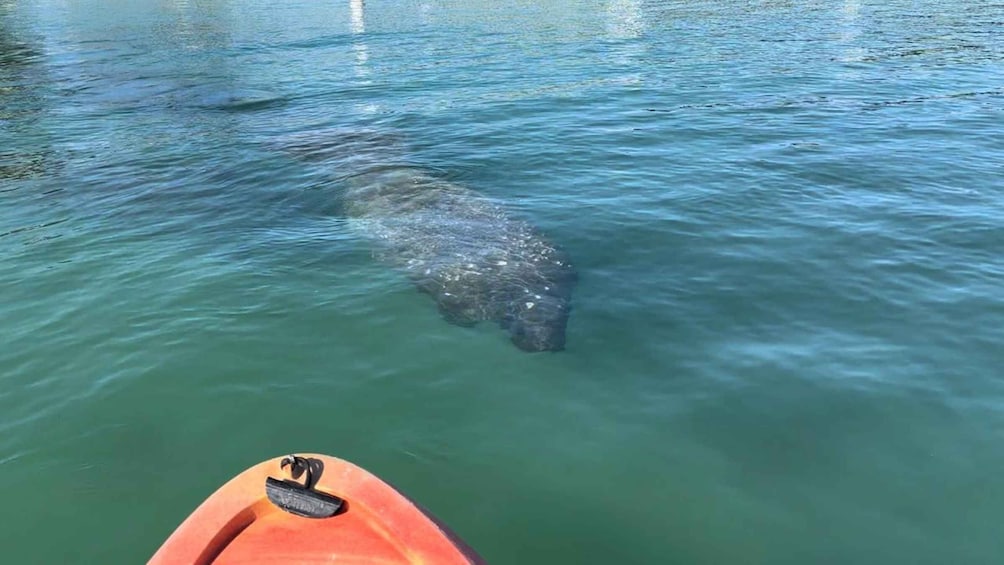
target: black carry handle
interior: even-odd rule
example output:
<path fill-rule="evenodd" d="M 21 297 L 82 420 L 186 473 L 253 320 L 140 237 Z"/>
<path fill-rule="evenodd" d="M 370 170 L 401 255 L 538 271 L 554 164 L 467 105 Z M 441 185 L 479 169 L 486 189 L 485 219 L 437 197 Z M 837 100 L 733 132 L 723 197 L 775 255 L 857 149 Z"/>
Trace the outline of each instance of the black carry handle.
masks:
<path fill-rule="evenodd" d="M 294 515 L 311 518 L 325 518 L 333 516 L 339 512 L 344 506 L 344 500 L 335 496 L 312 489 L 313 485 L 313 474 L 311 468 L 311 462 L 301 456 L 291 455 L 283 458 L 280 464 L 281 469 L 289 466 L 293 478 L 305 473 L 303 485 L 289 479 L 278 479 L 267 476 L 265 488 L 268 499 L 279 508 Z"/>

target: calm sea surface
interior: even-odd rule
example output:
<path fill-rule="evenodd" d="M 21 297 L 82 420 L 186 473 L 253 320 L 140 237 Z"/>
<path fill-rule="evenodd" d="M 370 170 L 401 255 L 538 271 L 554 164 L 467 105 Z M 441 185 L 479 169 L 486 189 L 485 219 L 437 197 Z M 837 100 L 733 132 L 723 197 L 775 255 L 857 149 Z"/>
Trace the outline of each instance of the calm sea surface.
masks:
<path fill-rule="evenodd" d="M 1000 564 L 1004 555 L 1004 4 L 974 0 L 716 1 L 600 0 L 512 1 L 192 1 L 0 0 L 0 549 L 8 563 L 140 563 L 219 483 L 260 460 L 300 450 L 329 453 L 357 462 L 395 483 L 444 519 L 493 564 Z M 569 252 L 579 272 L 565 352 L 525 354 L 496 326 L 454 327 L 339 214 L 337 170 L 278 151 L 284 139 L 334 128 L 385 131 L 407 144 L 409 162 L 496 200 Z"/>

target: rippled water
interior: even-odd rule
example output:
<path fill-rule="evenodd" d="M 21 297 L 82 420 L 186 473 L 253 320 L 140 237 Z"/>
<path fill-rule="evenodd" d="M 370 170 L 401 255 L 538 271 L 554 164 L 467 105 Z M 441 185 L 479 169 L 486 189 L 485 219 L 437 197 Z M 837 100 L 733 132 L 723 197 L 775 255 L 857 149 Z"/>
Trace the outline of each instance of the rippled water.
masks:
<path fill-rule="evenodd" d="M 0 546 L 10 562 L 140 562 L 222 481 L 259 460 L 297 450 L 322 451 L 358 462 L 397 484 L 443 518 L 492 563 L 1000 563 L 1004 476 L 1004 168 L 1004 5 L 977 1 L 695 2 L 650 0 L 277 2 L 205 0 L 164 2 L 0 0 L 0 524 Z M 374 258 L 374 248 L 340 212 L 338 171 L 324 163 L 298 161 L 280 150 L 282 139 L 332 128 L 374 128 L 405 140 L 408 162 L 494 199 L 568 251 L 579 273 L 564 353 L 523 354 L 491 323 L 464 329 L 447 323 L 403 275 Z"/>

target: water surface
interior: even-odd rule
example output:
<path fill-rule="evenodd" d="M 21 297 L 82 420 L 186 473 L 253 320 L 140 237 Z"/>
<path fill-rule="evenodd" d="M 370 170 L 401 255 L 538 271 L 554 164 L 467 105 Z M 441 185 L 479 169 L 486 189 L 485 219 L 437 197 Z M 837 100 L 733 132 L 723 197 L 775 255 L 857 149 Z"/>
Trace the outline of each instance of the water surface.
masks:
<path fill-rule="evenodd" d="M 398 485 L 448 522 L 492 563 L 829 563 L 990 564 L 1003 562 L 1004 454 L 1004 258 L 1004 6 L 976 1 L 733 2 L 632 0 L 339 2 L 7 0 L 0 2 L 0 464 L 0 546 L 9 562 L 131 563 L 146 560 L 186 514 L 225 479 L 260 460 L 302 449 L 353 459 Z M 407 140 L 410 162 L 495 199 L 566 249 L 580 273 L 564 353 L 524 354 L 495 326 L 453 327 L 338 214 L 338 172 L 278 152 L 276 140 L 327 128 L 377 128 Z"/>

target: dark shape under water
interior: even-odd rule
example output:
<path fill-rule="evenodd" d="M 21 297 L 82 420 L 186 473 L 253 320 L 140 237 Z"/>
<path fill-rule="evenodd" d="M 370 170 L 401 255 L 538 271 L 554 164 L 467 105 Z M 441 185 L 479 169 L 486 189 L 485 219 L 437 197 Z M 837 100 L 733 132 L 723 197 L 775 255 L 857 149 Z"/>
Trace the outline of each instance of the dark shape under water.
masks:
<path fill-rule="evenodd" d="M 256 90 L 238 89 L 236 90 L 224 90 L 214 91 L 197 98 L 199 106 L 208 109 L 212 109 L 229 112 L 237 112 L 258 110 L 284 104 L 287 100 L 284 96 L 272 92 Z"/>
<path fill-rule="evenodd" d="M 379 132 L 327 132 L 297 135 L 280 143 L 283 149 L 308 160 L 325 162 L 336 166 L 344 183 L 342 207 L 347 216 L 354 219 L 368 237 L 380 243 L 380 258 L 403 269 L 418 288 L 432 296 L 446 321 L 467 327 L 483 320 L 495 321 L 510 333 L 513 344 L 528 352 L 564 350 L 571 295 L 577 275 L 562 251 L 542 237 L 530 224 L 510 216 L 501 206 L 473 190 L 437 177 L 430 170 L 408 165 L 401 156 L 397 139 Z"/>

